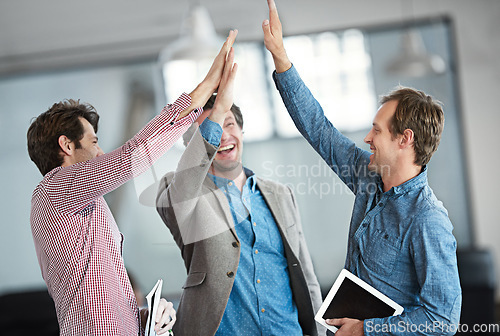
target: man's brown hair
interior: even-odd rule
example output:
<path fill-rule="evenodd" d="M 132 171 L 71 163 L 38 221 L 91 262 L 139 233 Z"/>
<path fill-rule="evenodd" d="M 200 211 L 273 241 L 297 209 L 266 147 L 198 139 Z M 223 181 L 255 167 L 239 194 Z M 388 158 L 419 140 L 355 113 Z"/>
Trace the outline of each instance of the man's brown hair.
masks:
<path fill-rule="evenodd" d="M 63 158 L 58 140 L 61 135 L 65 135 L 70 141 L 74 141 L 76 148 L 81 148 L 80 140 L 83 138 L 84 130 L 80 118 L 86 119 L 93 127 L 97 134 L 99 116 L 92 105 L 86 103 L 82 103 L 78 100 L 69 99 L 54 104 L 45 112 L 39 115 L 31 124 L 27 133 L 27 142 L 28 152 L 31 159 L 36 165 L 43 176 L 53 169 L 63 164 Z"/>
<path fill-rule="evenodd" d="M 380 105 L 393 100 L 398 102 L 394 115 L 391 121 L 390 130 L 393 137 L 402 133 L 407 129 L 413 130 L 414 135 L 414 143 L 415 159 L 414 163 L 422 166 L 427 164 L 438 147 L 440 142 L 444 126 L 444 113 L 440 102 L 423 92 L 412 88 L 399 86 L 387 95 L 381 97 L 380 101 Z"/>
<path fill-rule="evenodd" d="M 233 114 L 235 118 L 236 123 L 238 124 L 241 129 L 243 129 L 243 118 L 241 110 L 238 106 L 233 103 L 230 110 Z M 217 95 L 213 94 L 209 99 L 204 106 L 204 110 L 212 109 Z"/>

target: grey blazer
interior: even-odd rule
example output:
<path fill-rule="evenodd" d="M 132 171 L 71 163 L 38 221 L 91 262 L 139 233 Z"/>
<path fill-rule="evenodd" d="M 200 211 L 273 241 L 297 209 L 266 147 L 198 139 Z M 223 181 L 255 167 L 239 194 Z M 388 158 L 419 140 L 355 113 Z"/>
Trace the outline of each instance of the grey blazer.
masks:
<path fill-rule="evenodd" d="M 187 272 L 187 276 L 177 313 L 177 321 L 174 327 L 175 336 L 214 335 L 221 321 L 232 287 L 239 263 L 240 247 L 229 205 L 225 195 L 207 176 L 210 165 L 215 156 L 217 148 L 206 142 L 197 129 L 180 160 L 176 172 L 167 173 L 161 180 L 157 197 L 157 210 L 166 225 L 169 229 L 181 251 Z M 283 240 L 288 266 L 293 297 L 298 309 L 299 322 L 305 335 L 317 335 L 319 329 L 324 336 L 325 329 L 314 321 L 314 315 L 322 302 L 319 284 L 317 280 L 303 234 L 300 219 L 294 197 L 289 188 L 274 182 L 257 178 L 257 184 L 277 223 Z"/>

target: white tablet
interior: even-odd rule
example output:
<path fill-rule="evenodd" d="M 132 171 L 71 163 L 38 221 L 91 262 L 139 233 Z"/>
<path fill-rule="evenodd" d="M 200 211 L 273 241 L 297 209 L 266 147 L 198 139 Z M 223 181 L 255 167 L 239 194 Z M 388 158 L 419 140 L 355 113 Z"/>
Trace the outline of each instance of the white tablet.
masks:
<path fill-rule="evenodd" d="M 347 317 L 362 320 L 371 318 L 384 317 L 401 314 L 404 308 L 344 268 L 340 273 L 316 315 L 315 320 L 326 327 L 335 333 L 338 329 L 325 323 L 326 319 Z"/>

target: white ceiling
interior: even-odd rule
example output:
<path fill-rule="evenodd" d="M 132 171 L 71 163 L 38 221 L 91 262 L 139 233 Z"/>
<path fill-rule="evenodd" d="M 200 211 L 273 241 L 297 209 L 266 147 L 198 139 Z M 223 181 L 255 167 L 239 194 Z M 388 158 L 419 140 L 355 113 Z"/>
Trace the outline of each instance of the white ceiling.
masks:
<path fill-rule="evenodd" d="M 179 35 L 182 19 L 188 11 L 189 1 L 157 0 L 93 0 L 79 1 L 57 0 L 2 0 L 0 4 L 0 75 L 10 74 L 89 64 L 97 62 L 123 61 L 155 57 L 162 46 Z M 249 18 L 258 18 L 256 28 L 260 28 L 260 21 L 265 17 L 266 1 L 222 0 L 201 1 L 207 7 L 214 21 L 217 31 L 224 35 L 232 27 L 238 26 L 241 32 L 240 36 L 250 35 L 245 26 L 253 22 Z"/>
<path fill-rule="evenodd" d="M 0 76 L 4 76 L 99 64 L 113 64 L 138 60 L 153 60 L 167 43 L 178 36 L 183 18 L 187 13 L 190 3 L 199 3 L 208 9 L 218 33 L 225 36 L 230 28 L 239 28 L 239 41 L 262 39 L 261 23 L 267 16 L 267 0 L 87 0 L 83 1 L 65 0 L 0 0 Z M 276 0 L 286 35 L 340 28 L 376 25 L 405 20 L 412 16 L 407 10 L 412 6 L 414 18 L 425 17 L 451 13 L 467 16 L 477 12 L 478 2 L 467 0 L 351 0 Z M 490 4 L 495 11 L 498 1 L 480 1 L 481 5 Z"/>
<path fill-rule="evenodd" d="M 0 76 L 96 64 L 123 62 L 140 59 L 153 59 L 164 45 L 178 36 L 183 17 L 187 14 L 190 3 L 199 3 L 206 6 L 220 35 L 225 35 L 230 28 L 239 28 L 239 40 L 262 39 L 261 23 L 267 16 L 267 0 L 207 0 L 203 1 L 161 0 L 89 0 L 83 1 L 61 0 L 0 0 Z M 372 20 L 376 18 L 382 20 L 388 15 L 383 7 L 395 7 L 388 13 L 395 12 L 397 18 L 401 18 L 401 7 L 399 0 L 357 1 L 346 2 L 335 0 L 277 0 L 283 22 L 291 28 L 286 32 L 292 34 L 294 29 L 305 30 L 315 30 L 322 26 L 328 29 L 338 26 L 343 27 L 356 24 L 357 17 Z"/>

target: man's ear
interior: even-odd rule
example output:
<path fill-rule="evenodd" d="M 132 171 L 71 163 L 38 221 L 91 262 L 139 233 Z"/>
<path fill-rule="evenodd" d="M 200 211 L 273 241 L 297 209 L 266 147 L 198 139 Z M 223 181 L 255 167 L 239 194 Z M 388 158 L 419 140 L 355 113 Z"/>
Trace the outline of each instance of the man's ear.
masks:
<path fill-rule="evenodd" d="M 72 141 L 64 135 L 61 135 L 58 139 L 58 143 L 60 148 L 64 154 L 70 156 L 73 154 L 74 150 L 74 145 Z"/>
<path fill-rule="evenodd" d="M 409 146 L 413 146 L 414 142 L 414 134 L 413 130 L 409 129 L 405 129 L 400 139 L 400 146 L 403 148 L 405 148 Z"/>

